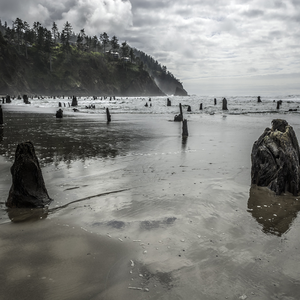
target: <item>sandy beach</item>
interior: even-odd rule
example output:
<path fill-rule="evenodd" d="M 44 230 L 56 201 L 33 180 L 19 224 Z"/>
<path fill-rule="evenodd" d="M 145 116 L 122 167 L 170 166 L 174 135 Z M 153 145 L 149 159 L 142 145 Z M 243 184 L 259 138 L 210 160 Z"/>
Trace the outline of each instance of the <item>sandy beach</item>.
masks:
<path fill-rule="evenodd" d="M 300 134 L 299 114 L 258 113 L 241 114 L 203 113 L 187 114 L 189 135 L 187 139 L 181 138 L 181 123 L 173 122 L 174 114 L 165 112 L 157 114 L 121 113 L 112 115 L 112 122 L 107 124 L 104 115 L 66 112 L 63 119 L 55 119 L 56 107 L 36 107 L 3 104 L 5 124 L 0 130 L 0 266 L 0 299 L 37 299 L 41 300 L 66 299 L 78 300 L 117 299 L 245 299 L 258 300 L 281 299 L 300 299 L 299 231 L 300 222 L 297 216 L 300 209 L 300 199 L 291 195 L 276 196 L 265 188 L 251 187 L 251 146 L 276 117 L 285 119 L 294 129 L 299 140 Z M 48 209 L 7 211 L 5 204 L 12 181 L 10 170 L 17 144 L 28 140 L 32 141 L 40 162 L 47 190 L 53 200 Z"/>

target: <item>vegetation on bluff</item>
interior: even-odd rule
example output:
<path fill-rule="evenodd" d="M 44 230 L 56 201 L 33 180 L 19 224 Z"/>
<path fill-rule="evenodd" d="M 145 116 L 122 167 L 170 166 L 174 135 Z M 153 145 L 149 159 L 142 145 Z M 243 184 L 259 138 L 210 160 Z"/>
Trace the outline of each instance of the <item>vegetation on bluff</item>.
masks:
<path fill-rule="evenodd" d="M 19 93 L 55 95 L 59 94 L 70 95 L 74 94 L 81 95 L 114 95 L 133 96 L 174 94 L 176 89 L 180 88 L 184 91 L 181 83 L 169 72 L 157 62 L 153 65 L 149 64 L 149 56 L 138 50 L 131 48 L 125 40 L 120 46 L 117 36 L 113 36 L 111 40 L 106 32 L 94 37 L 86 35 L 83 28 L 80 33 L 75 34 L 70 23 L 66 22 L 61 33 L 54 22 L 50 31 L 38 22 L 34 22 L 32 29 L 27 23 L 18 18 L 13 23 L 13 27 L 9 28 L 6 24 L 2 25 L 0 20 L 0 94 L 14 94 Z"/>

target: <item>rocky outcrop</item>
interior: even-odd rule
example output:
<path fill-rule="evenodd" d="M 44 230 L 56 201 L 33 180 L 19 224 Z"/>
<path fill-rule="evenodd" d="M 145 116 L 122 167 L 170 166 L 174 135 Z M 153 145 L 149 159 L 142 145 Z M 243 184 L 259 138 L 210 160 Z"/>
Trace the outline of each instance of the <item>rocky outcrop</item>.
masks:
<path fill-rule="evenodd" d="M 254 184 L 267 187 L 279 195 L 285 192 L 289 192 L 296 196 L 300 190 L 300 171 L 299 160 L 300 156 L 299 145 L 293 128 L 285 120 L 277 119 L 272 120 L 272 128 L 266 128 L 264 132 L 254 144 L 252 149 L 251 158 L 252 163 L 251 176 L 252 185 Z"/>
<path fill-rule="evenodd" d="M 12 184 L 6 204 L 7 207 L 43 207 L 51 202 L 51 198 L 50 198 L 46 189 L 42 174 L 37 157 L 36 156 L 33 144 L 29 140 L 28 142 L 22 143 L 18 145 L 16 150 L 14 163 L 11 168 L 12 180 Z"/>

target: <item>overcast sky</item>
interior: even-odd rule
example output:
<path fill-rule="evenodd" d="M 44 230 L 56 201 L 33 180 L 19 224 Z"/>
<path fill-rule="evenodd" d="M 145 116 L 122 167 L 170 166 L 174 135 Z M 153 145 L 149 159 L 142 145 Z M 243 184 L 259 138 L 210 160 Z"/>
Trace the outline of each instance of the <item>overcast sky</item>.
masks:
<path fill-rule="evenodd" d="M 2 22 L 7 21 L 9 26 L 18 17 L 32 26 L 34 21 L 38 21 L 45 27 L 51 28 L 53 21 L 57 22 L 60 31 L 66 21 L 70 22 L 77 34 L 83 27 L 86 33 L 93 36 L 105 32 L 111 37 L 116 34 L 120 43 L 126 40 L 130 46 L 141 50 L 155 58 L 180 80 L 189 94 L 225 96 L 236 95 L 257 95 L 300 94 L 300 0 L 154 0 L 21 0 L 0 0 L 0 18 Z"/>

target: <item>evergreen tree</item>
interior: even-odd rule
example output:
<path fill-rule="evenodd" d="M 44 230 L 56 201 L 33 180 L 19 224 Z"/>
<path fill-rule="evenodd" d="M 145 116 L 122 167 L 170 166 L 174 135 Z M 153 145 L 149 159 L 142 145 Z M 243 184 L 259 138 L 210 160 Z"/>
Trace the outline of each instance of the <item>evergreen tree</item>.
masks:
<path fill-rule="evenodd" d="M 126 41 L 122 43 L 121 50 L 121 56 L 124 57 L 128 57 L 129 53 L 129 47 Z"/>
<path fill-rule="evenodd" d="M 118 50 L 120 46 L 119 45 L 118 40 L 116 36 L 113 36 L 110 42 L 111 46 L 114 51 L 117 51 Z"/>
<path fill-rule="evenodd" d="M 103 48 L 104 49 L 103 52 L 105 53 L 106 46 L 110 43 L 108 42 L 110 42 L 109 37 L 105 31 L 103 34 L 100 34 L 100 41 L 102 42 Z"/>
<path fill-rule="evenodd" d="M 61 41 L 63 45 L 63 48 L 68 52 L 69 52 L 71 48 L 70 45 L 70 41 L 73 31 L 73 29 L 70 23 L 67 21 L 64 25 L 64 27 L 61 34 Z"/>
<path fill-rule="evenodd" d="M 41 24 L 40 22 L 34 22 L 33 25 L 33 29 L 35 33 L 35 43 L 37 41 L 39 26 L 40 28 Z"/>
<path fill-rule="evenodd" d="M 55 22 L 53 22 L 52 27 L 52 33 L 54 40 L 55 45 L 59 36 L 59 33 L 57 25 Z"/>
<path fill-rule="evenodd" d="M 18 48 L 20 52 L 20 46 L 23 35 L 24 28 L 24 24 L 22 20 L 20 18 L 16 18 L 16 19 L 13 23 L 13 28 L 14 28 L 17 35 Z"/>
<path fill-rule="evenodd" d="M 98 52 L 98 46 L 99 44 L 97 36 L 95 35 L 92 39 L 92 49 L 93 51 Z"/>

